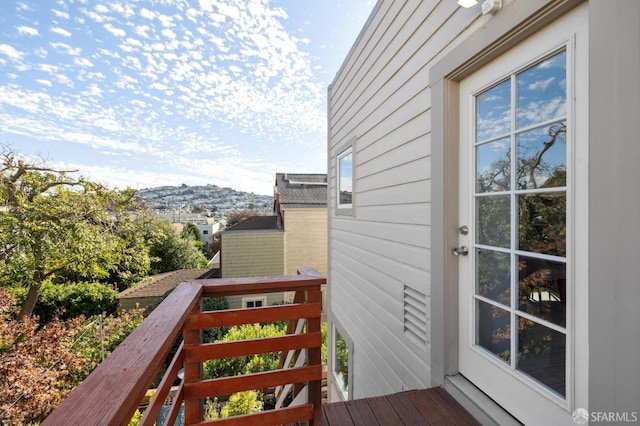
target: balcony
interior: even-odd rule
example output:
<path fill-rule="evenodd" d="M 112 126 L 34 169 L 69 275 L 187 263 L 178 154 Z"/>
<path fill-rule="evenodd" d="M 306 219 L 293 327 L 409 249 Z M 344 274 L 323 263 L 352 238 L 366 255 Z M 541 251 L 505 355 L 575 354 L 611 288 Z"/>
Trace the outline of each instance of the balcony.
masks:
<path fill-rule="evenodd" d="M 412 419 L 420 418 L 451 419 L 450 424 L 474 423 L 473 419 L 442 389 L 405 392 L 389 396 L 336 404 L 321 405 L 321 384 L 323 373 L 321 362 L 321 285 L 327 281 L 313 270 L 305 269 L 298 275 L 290 276 L 197 280 L 180 284 L 112 354 L 92 372 L 42 424 L 46 426 L 80 424 L 127 425 L 143 400 L 155 378 L 178 341 L 182 341 L 145 410 L 140 425 L 154 425 L 163 411 L 164 424 L 173 424 L 180 414 L 184 424 L 257 425 L 306 424 L 313 425 L 362 424 L 357 419 L 388 418 L 394 413 L 401 417 L 411 413 Z M 275 409 L 207 422 L 202 417 L 204 400 L 237 392 L 275 387 L 278 400 Z M 203 361 L 274 352 L 281 353 L 280 367 L 272 371 L 206 380 L 201 379 Z M 204 329 L 289 320 L 287 335 L 278 337 L 203 344 L 201 337 Z M 295 292 L 294 304 L 254 308 L 201 312 L 201 298 L 262 294 L 276 292 Z M 390 406 L 403 407 L 399 409 L 389 411 Z"/>

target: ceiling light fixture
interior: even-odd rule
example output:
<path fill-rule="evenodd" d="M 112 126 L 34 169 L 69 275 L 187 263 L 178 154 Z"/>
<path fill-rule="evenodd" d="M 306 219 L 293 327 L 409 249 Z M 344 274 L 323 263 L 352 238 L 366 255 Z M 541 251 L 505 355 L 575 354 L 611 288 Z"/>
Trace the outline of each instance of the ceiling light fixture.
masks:
<path fill-rule="evenodd" d="M 495 15 L 502 7 L 502 0 L 485 0 L 481 7 L 482 12 L 483 16 L 488 14 Z"/>
<path fill-rule="evenodd" d="M 469 8 L 474 6 L 479 2 L 476 0 L 458 0 L 457 3 L 460 6 L 465 8 Z"/>

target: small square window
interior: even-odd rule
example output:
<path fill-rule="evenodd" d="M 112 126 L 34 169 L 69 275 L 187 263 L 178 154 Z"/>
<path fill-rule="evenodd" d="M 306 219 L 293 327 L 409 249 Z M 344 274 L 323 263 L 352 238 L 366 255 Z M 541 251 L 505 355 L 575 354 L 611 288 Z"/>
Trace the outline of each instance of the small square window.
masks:
<path fill-rule="evenodd" d="M 267 301 L 266 297 L 244 297 L 246 298 L 242 298 L 242 304 L 243 308 L 256 308 L 265 306 Z"/>
<path fill-rule="evenodd" d="M 339 209 L 351 209 L 353 205 L 353 152 L 352 147 L 350 147 L 337 156 L 337 204 Z"/>

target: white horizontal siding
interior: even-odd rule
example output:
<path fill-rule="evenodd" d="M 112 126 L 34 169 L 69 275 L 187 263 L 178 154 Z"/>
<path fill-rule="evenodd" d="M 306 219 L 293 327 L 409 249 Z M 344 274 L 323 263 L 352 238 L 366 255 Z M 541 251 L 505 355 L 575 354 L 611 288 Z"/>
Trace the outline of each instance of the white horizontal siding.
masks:
<path fill-rule="evenodd" d="M 378 395 L 430 385 L 430 338 L 429 334 L 431 239 L 431 110 L 431 93 L 428 87 L 429 66 L 452 46 L 451 41 L 477 24 L 477 14 L 458 7 L 455 1 L 418 0 L 400 1 L 379 1 L 359 40 L 329 89 L 329 263 L 330 300 L 332 317 L 354 341 L 353 394 L 355 398 Z M 336 215 L 335 157 L 338 149 L 354 137 L 354 215 Z M 426 297 L 426 347 L 404 333 L 404 313 L 403 292 L 405 284 Z"/>

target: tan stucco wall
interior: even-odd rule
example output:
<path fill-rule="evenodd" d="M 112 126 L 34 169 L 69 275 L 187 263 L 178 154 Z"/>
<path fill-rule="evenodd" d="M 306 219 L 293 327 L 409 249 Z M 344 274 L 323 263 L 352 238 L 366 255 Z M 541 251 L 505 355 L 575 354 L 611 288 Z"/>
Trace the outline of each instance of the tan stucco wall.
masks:
<path fill-rule="evenodd" d="M 284 233 L 280 231 L 272 232 L 249 232 L 225 233 L 222 238 L 222 278 L 284 275 Z"/>
<path fill-rule="evenodd" d="M 327 271 L 327 209 L 304 209 L 288 209 L 284 211 L 285 233 L 285 274 L 290 275 L 296 274 L 299 267 L 313 267 L 326 277 Z"/>

